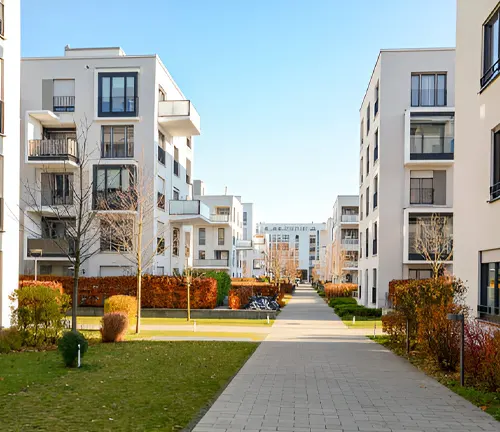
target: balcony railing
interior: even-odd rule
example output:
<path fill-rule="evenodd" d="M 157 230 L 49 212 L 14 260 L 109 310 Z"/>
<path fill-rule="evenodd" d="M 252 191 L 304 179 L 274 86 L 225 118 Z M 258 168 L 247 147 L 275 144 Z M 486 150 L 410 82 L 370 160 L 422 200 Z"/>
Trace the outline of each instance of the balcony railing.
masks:
<path fill-rule="evenodd" d="M 75 96 L 54 96 L 53 99 L 53 108 L 54 112 L 74 112 L 75 108 Z"/>
<path fill-rule="evenodd" d="M 229 222 L 229 215 L 219 214 L 210 214 L 210 220 L 213 222 Z"/>
<path fill-rule="evenodd" d="M 137 200 L 134 200 L 135 191 L 132 188 L 127 191 L 114 191 L 110 190 L 106 191 L 94 191 L 93 200 L 93 206 L 94 210 L 109 211 L 135 211 L 137 208 Z"/>
<path fill-rule="evenodd" d="M 358 245 L 359 243 L 359 239 L 355 238 L 342 238 L 341 240 L 341 244 L 346 245 Z"/>
<path fill-rule="evenodd" d="M 102 97 L 98 98 L 98 117 L 136 117 L 138 114 L 138 97 L 132 97 L 118 96 L 116 97 Z"/>
<path fill-rule="evenodd" d="M 171 135 L 176 136 L 191 136 L 200 134 L 200 117 L 193 105 L 189 100 L 167 100 L 165 101 L 160 101 L 158 105 L 158 111 L 159 121 L 164 124 L 164 127 L 168 129 Z"/>
<path fill-rule="evenodd" d="M 28 147 L 28 160 L 71 160 L 78 163 L 78 148 L 76 138 L 68 138 L 66 139 L 41 139 L 29 140 Z"/>
<path fill-rule="evenodd" d="M 359 215 L 355 214 L 344 214 L 342 215 L 341 216 L 341 222 L 358 222 L 359 220 Z"/>
<path fill-rule="evenodd" d="M 158 146 L 158 161 L 163 165 L 165 165 L 165 151 L 162 147 Z"/>
<path fill-rule="evenodd" d="M 489 305 L 478 305 L 477 309 L 481 318 L 485 320 L 500 324 L 500 307 L 497 307 Z"/>
<path fill-rule="evenodd" d="M 42 187 L 41 195 L 42 197 L 41 202 L 42 206 L 48 206 L 69 205 L 73 205 L 73 196 L 68 190 L 68 194 L 60 194 L 53 190 L 44 190 Z"/>
<path fill-rule="evenodd" d="M 252 240 L 236 240 L 236 247 L 239 248 L 252 248 Z"/>
<path fill-rule="evenodd" d="M 174 161 L 174 175 L 179 176 L 179 162 L 175 160 Z"/>
<path fill-rule="evenodd" d="M 229 259 L 195 259 L 193 263 L 195 268 L 196 267 L 202 268 L 207 267 L 229 267 Z"/>
<path fill-rule="evenodd" d="M 344 268 L 358 268 L 358 261 L 345 261 L 343 267 Z"/>
<path fill-rule="evenodd" d="M 430 205 L 434 204 L 434 188 L 410 188 L 410 204 L 426 204 Z"/>
<path fill-rule="evenodd" d="M 408 259 L 411 260 L 422 261 L 426 261 L 424 254 L 419 251 L 416 244 L 417 236 L 416 232 L 410 232 L 408 236 Z M 437 244 L 436 247 L 442 250 L 440 259 L 452 261 L 453 257 L 450 255 L 453 250 L 453 240 L 451 237 L 445 242 L 447 243 L 442 245 Z M 429 255 L 432 260 L 435 260 L 435 254 L 430 251 Z"/>
<path fill-rule="evenodd" d="M 410 136 L 410 160 L 452 160 L 454 156 L 454 137 L 423 136 Z"/>
<path fill-rule="evenodd" d="M 500 182 L 496 183 L 490 187 L 490 200 L 494 200 L 498 198 L 500 198 Z"/>
<path fill-rule="evenodd" d="M 483 75 L 480 80 L 480 87 L 482 88 L 484 87 L 499 74 L 500 70 L 500 60 L 499 58 L 492 66 L 487 69 Z"/>
<path fill-rule="evenodd" d="M 29 238 L 27 242 L 27 252 L 28 256 L 32 256 L 30 251 L 35 249 L 42 250 L 42 254 L 41 258 L 60 257 L 67 257 L 68 255 L 72 256 L 75 252 L 74 241 L 73 239 L 61 238 L 52 239 L 40 238 Z"/>

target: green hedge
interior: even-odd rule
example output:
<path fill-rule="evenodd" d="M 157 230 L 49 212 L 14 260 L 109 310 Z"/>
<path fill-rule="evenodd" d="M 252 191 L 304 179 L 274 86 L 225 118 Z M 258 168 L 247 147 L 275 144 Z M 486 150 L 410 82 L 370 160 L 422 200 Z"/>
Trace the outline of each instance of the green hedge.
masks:
<path fill-rule="evenodd" d="M 224 298 L 229 295 L 229 291 L 231 287 L 231 278 L 226 272 L 220 271 L 210 271 L 203 274 L 207 277 L 215 279 L 217 282 L 217 306 L 223 306 Z"/>
<path fill-rule="evenodd" d="M 343 305 L 339 305 L 335 307 L 335 313 L 341 318 L 349 316 L 370 317 L 382 317 L 382 309 L 373 309 L 358 305 L 345 304 Z"/>
<path fill-rule="evenodd" d="M 333 308 L 339 305 L 357 305 L 357 302 L 355 298 L 349 297 L 334 297 L 329 300 L 329 306 Z"/>

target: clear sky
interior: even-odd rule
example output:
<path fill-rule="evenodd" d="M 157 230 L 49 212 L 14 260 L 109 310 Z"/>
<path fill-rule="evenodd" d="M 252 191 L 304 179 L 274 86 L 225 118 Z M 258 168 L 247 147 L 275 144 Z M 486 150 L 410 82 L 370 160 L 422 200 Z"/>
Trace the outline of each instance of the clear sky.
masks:
<path fill-rule="evenodd" d="M 222 194 L 226 185 L 230 194 L 242 195 L 243 200 L 255 203 L 257 222 L 322 222 L 329 218 L 337 194 L 358 194 L 359 144 L 359 108 L 380 48 L 436 47 L 455 46 L 455 0 L 231 0 L 48 0 L 22 0 L 22 56 L 48 56 L 63 55 L 64 47 L 121 46 L 127 54 L 158 54 L 186 96 L 191 99 L 201 116 L 203 134 L 195 139 L 194 177 L 205 181 L 208 194 Z"/>

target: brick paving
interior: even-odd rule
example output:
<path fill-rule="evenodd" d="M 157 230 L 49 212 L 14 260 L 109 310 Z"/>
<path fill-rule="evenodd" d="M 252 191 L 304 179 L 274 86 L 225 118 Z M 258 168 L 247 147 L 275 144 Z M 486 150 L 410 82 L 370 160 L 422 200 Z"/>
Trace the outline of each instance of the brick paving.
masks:
<path fill-rule="evenodd" d="M 353 334 L 308 285 L 299 288 L 290 303 L 279 316 L 269 335 L 196 426 L 194 432 L 223 431 L 262 431 L 305 432 L 334 431 L 342 432 L 359 431 L 386 432 L 465 432 L 500 431 L 500 424 L 490 416 L 419 371 L 410 364 L 379 345 L 360 335 Z"/>

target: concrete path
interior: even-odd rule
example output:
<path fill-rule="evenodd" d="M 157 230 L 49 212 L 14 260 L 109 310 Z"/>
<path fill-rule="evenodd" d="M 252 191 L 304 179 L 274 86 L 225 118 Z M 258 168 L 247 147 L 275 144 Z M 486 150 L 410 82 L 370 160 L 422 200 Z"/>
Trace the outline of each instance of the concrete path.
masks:
<path fill-rule="evenodd" d="M 309 286 L 302 286 L 296 292 L 290 303 L 279 316 L 268 336 L 194 429 L 195 432 L 221 431 L 256 431 L 317 432 L 321 431 L 438 432 L 461 432 L 500 431 L 500 424 L 491 417 L 381 346 L 359 335 L 353 335 Z"/>

